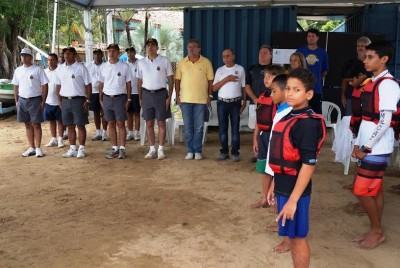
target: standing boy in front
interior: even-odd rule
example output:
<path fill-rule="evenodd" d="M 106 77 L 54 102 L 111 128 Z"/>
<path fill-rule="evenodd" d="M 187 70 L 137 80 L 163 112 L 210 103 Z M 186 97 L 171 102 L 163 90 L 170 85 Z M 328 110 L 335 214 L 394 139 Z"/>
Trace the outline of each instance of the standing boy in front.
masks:
<path fill-rule="evenodd" d="M 394 51 L 388 42 L 371 43 L 367 48 L 366 57 L 364 61 L 365 69 L 373 74 L 372 80 L 364 86 L 364 90 L 361 95 L 362 111 L 362 119 L 355 145 L 353 152 L 353 156 L 359 159 L 359 163 L 354 183 L 354 188 L 353 192 L 359 200 L 362 206 L 367 212 L 371 225 L 371 229 L 365 234 L 354 240 L 361 248 L 372 249 L 384 242 L 385 238 L 382 227 L 382 216 L 384 203 L 383 192 L 383 177 L 390 155 L 393 151 L 394 141 L 394 132 L 393 127 L 396 123 L 394 119 L 398 114 L 399 109 L 398 105 L 400 97 L 400 91 L 399 86 L 387 69 L 387 66 L 391 59 Z"/>
<path fill-rule="evenodd" d="M 271 137 L 269 156 L 269 165 L 274 173 L 274 190 L 277 202 L 278 212 L 279 236 L 289 236 L 292 259 L 295 267 L 309 267 L 310 263 L 310 249 L 306 239 L 309 228 L 309 210 L 311 190 L 311 178 L 314 172 L 317 159 L 317 155 L 321 148 L 326 134 L 324 118 L 320 115 L 317 115 L 309 106 L 309 102 L 313 96 L 313 86 L 314 80 L 311 72 L 303 69 L 295 69 L 288 76 L 286 91 L 287 102 L 293 109 L 289 114 L 281 119 L 274 127 Z"/>

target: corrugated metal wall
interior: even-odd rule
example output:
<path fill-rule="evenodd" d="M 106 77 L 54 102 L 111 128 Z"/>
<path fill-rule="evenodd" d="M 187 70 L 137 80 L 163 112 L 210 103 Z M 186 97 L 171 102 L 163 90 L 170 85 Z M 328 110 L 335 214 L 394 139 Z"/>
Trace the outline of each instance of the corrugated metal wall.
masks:
<path fill-rule="evenodd" d="M 273 8 L 201 8 L 197 9 L 193 8 L 184 9 L 184 43 L 186 48 L 187 41 L 191 38 L 199 39 L 202 45 L 202 54 L 210 59 L 213 63 L 215 69 L 222 65 L 221 53 L 224 48 L 231 48 L 235 50 L 237 63 L 247 67 L 258 62 L 258 48 L 263 44 L 271 44 L 272 32 L 296 32 L 296 19 L 297 13 L 295 7 L 275 7 Z"/>
<path fill-rule="evenodd" d="M 393 45 L 395 49 L 395 54 L 396 54 L 389 67 L 392 72 L 398 79 L 400 76 L 400 10 L 400 4 L 381 4 L 377 5 L 369 5 L 364 8 L 363 32 L 376 33 L 383 34 L 386 40 L 390 41 Z"/>

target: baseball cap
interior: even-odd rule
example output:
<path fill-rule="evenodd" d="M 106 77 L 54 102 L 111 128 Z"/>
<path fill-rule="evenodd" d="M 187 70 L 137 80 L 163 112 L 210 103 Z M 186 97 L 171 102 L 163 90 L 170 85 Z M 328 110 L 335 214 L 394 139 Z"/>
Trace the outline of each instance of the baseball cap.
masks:
<path fill-rule="evenodd" d="M 151 43 L 157 46 L 158 46 L 158 42 L 157 39 L 153 38 L 150 38 L 146 40 L 145 45 L 146 46 Z"/>
<path fill-rule="evenodd" d="M 32 52 L 31 49 L 27 48 L 24 48 L 22 49 L 20 54 L 23 55 L 28 55 L 32 56 Z"/>

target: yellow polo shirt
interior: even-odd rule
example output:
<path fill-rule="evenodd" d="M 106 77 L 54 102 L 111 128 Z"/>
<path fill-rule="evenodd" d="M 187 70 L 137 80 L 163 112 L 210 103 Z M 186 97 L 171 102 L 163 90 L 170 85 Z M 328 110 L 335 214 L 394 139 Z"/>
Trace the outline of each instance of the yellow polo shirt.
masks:
<path fill-rule="evenodd" d="M 178 62 L 175 78 L 176 79 L 181 81 L 180 86 L 180 98 L 181 102 L 185 103 L 189 103 L 206 104 L 208 97 L 208 81 L 213 80 L 214 76 L 212 64 L 206 57 L 200 56 L 199 60 L 194 63 L 190 61 L 187 57 Z"/>

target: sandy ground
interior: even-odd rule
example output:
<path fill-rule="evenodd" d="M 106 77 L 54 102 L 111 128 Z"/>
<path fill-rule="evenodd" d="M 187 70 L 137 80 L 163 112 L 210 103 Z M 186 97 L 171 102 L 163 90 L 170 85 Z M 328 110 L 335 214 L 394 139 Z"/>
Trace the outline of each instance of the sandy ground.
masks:
<path fill-rule="evenodd" d="M 0 267 L 291 267 L 290 254 L 278 255 L 272 252 L 272 248 L 280 240 L 275 233 L 266 232 L 266 226 L 276 218 L 270 209 L 249 209 L 249 205 L 260 196 L 260 179 L 249 160 L 251 135 L 247 134 L 242 135 L 242 161 L 238 163 L 214 161 L 219 149 L 216 132 L 210 134 L 205 150 L 206 159 L 202 161 L 183 161 L 184 149 L 182 144 L 167 149 L 168 160 L 143 160 L 145 148 L 132 141 L 127 148 L 128 156 L 126 160 L 105 160 L 104 154 L 109 142 L 87 142 L 88 157 L 82 160 L 61 158 L 62 149 L 44 149 L 47 156 L 41 159 L 19 157 L 26 146 L 23 125 L 15 123 L 15 115 L 0 121 Z M 357 248 L 350 240 L 368 228 L 368 217 L 347 213 L 345 207 L 355 199 L 342 186 L 351 182 L 352 176 L 343 176 L 342 165 L 332 162 L 333 156 L 327 145 L 322 153 L 315 177 L 311 217 L 311 227 L 312 267 L 399 267 L 400 259 L 400 196 L 389 191 L 390 186 L 399 183 L 399 170 L 390 170 L 385 183 L 386 205 L 384 219 L 387 241 L 377 249 L 368 251 Z M 46 124 L 44 142 L 48 141 L 48 128 Z M 93 125 L 90 125 L 89 137 L 93 134 Z"/>

